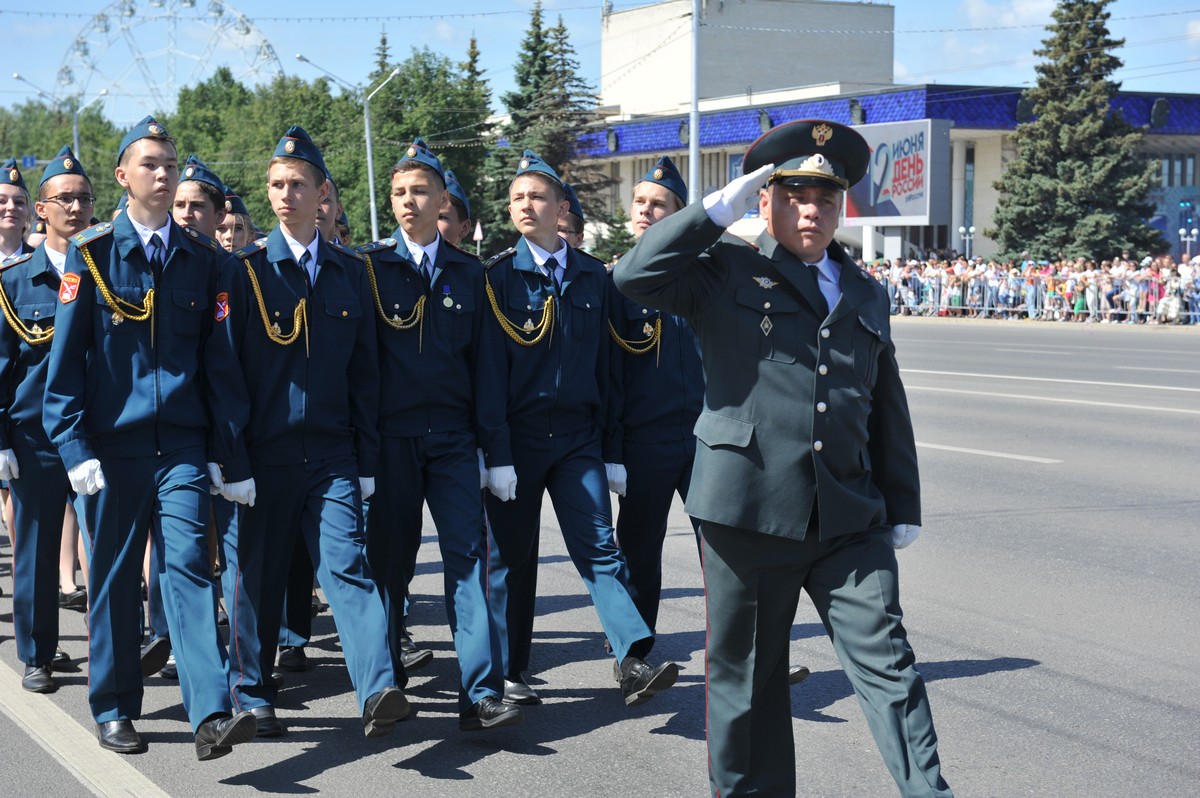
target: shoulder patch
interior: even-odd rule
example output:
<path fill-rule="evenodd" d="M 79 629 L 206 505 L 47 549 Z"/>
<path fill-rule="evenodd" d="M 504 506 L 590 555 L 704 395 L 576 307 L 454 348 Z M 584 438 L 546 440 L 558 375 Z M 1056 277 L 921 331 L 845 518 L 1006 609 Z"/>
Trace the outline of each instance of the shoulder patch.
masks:
<path fill-rule="evenodd" d="M 361 254 L 371 254 L 396 248 L 399 240 L 389 237 L 355 247 L 354 250 Z"/>
<path fill-rule="evenodd" d="M 232 256 L 240 259 L 248 257 L 266 248 L 268 238 L 262 237 L 232 252 Z"/>
<path fill-rule="evenodd" d="M 511 247 L 484 260 L 484 266 L 489 269 L 496 264 L 506 259 L 513 257 L 517 251 Z"/>
<path fill-rule="evenodd" d="M 63 277 L 60 285 L 58 297 L 61 304 L 68 304 L 77 298 L 80 281 L 80 275 L 72 272 L 67 272 Z"/>
<path fill-rule="evenodd" d="M 327 241 L 326 244 L 336 251 L 344 255 L 354 258 L 355 260 L 362 261 L 362 256 L 355 249 L 343 244 L 333 241 Z"/>
<path fill-rule="evenodd" d="M 201 232 L 189 227 L 182 227 L 183 232 L 189 237 L 198 243 L 207 247 L 215 251 L 222 251 L 223 249 L 219 243 L 214 239 Z"/>
<path fill-rule="evenodd" d="M 12 267 L 25 262 L 31 259 L 34 253 L 32 252 L 28 252 L 22 254 L 16 255 L 0 263 L 0 271 L 6 270 Z"/>
<path fill-rule="evenodd" d="M 85 244 L 104 236 L 111 234 L 114 228 L 111 222 L 101 222 L 71 237 L 69 240 L 77 245 Z"/>

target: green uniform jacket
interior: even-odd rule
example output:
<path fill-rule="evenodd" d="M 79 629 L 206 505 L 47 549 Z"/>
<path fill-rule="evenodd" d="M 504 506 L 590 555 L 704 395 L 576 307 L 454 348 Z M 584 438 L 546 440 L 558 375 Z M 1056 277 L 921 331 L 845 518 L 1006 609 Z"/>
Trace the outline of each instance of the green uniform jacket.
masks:
<path fill-rule="evenodd" d="M 841 300 L 826 318 L 823 297 L 809 268 L 764 232 L 755 248 L 726 235 L 696 203 L 649 228 L 613 270 L 617 288 L 628 297 L 686 318 L 699 338 L 706 381 L 704 409 L 695 426 L 698 444 L 686 511 L 702 520 L 794 539 L 803 538 L 816 498 L 822 539 L 921 522 L 917 461 L 910 417 L 892 343 L 886 292 L 833 243 L 827 253 L 841 264 Z"/>

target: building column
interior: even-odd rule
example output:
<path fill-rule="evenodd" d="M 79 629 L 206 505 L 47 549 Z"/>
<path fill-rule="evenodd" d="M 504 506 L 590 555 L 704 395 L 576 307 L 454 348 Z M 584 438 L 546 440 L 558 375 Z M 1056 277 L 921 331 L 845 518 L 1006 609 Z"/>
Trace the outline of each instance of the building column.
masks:
<path fill-rule="evenodd" d="M 966 185 L 966 177 L 965 173 L 967 150 L 967 142 L 963 140 L 952 140 L 951 209 L 950 240 L 954 249 L 960 253 L 964 253 L 964 242 L 959 232 L 959 228 L 964 226 L 965 215 Z"/>

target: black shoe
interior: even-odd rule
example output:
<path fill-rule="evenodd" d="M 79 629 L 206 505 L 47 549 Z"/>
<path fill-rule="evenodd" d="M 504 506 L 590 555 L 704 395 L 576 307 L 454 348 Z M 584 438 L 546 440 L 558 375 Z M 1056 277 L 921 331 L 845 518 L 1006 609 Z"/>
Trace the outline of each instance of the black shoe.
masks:
<path fill-rule="evenodd" d="M 523 713 L 519 707 L 503 703 L 497 696 L 487 696 L 472 706 L 465 714 L 461 714 L 459 718 L 459 730 L 464 731 L 471 731 L 516 725 L 522 721 Z"/>
<path fill-rule="evenodd" d="M 805 666 L 794 666 L 789 670 L 788 677 L 788 681 L 789 685 L 795 685 L 800 683 L 809 677 L 811 673 L 809 668 Z"/>
<path fill-rule="evenodd" d="M 541 699 L 535 691 L 526 683 L 522 677 L 518 676 L 516 680 L 505 679 L 502 699 L 504 704 L 515 705 L 536 705 L 541 703 Z"/>
<path fill-rule="evenodd" d="M 71 661 L 69 656 L 60 648 L 56 648 L 56 652 L 50 663 L 51 670 L 67 670 Z"/>
<path fill-rule="evenodd" d="M 305 672 L 308 668 L 308 661 L 305 650 L 303 646 L 289 646 L 280 648 L 278 659 L 278 668 L 283 671 L 290 672 Z"/>
<path fill-rule="evenodd" d="M 311 599 L 311 616 L 315 617 L 328 609 L 328 604 L 323 603 L 315 592 L 314 592 Z"/>
<path fill-rule="evenodd" d="M 244 711 L 232 716 L 222 714 L 211 717 L 200 725 L 195 735 L 196 756 L 200 762 L 218 758 L 231 752 L 232 746 L 250 741 L 255 737 L 256 727 L 256 717 L 249 711 Z"/>
<path fill-rule="evenodd" d="M 81 589 L 76 589 L 69 593 L 65 593 L 59 590 L 58 597 L 58 601 L 60 608 L 76 610 L 81 612 L 86 610 L 87 602 L 87 594 L 85 590 Z"/>
<path fill-rule="evenodd" d="M 390 732 L 398 722 L 407 718 L 410 713 L 410 706 L 403 692 L 397 687 L 392 686 L 370 696 L 366 702 L 362 717 L 365 736 L 369 738 L 380 737 Z"/>
<path fill-rule="evenodd" d="M 167 663 L 171 652 L 170 641 L 164 637 L 159 637 L 152 640 L 141 648 L 141 667 L 143 678 L 147 678 L 161 671 Z"/>
<path fill-rule="evenodd" d="M 24 690 L 35 693 L 48 694 L 57 691 L 57 686 L 51 676 L 51 669 L 49 664 L 40 666 L 32 665 L 26 666 L 22 680 L 22 686 Z"/>
<path fill-rule="evenodd" d="M 283 689 L 287 679 L 277 665 L 266 679 L 267 683 L 277 691 Z"/>
<path fill-rule="evenodd" d="M 409 635 L 405 634 L 400 637 L 401 657 L 402 663 L 406 672 L 411 672 L 427 666 L 432 660 L 434 656 L 432 650 L 418 649 Z"/>
<path fill-rule="evenodd" d="M 135 754 L 145 752 L 146 746 L 140 735 L 135 730 L 132 721 L 126 719 L 102 723 L 97 725 L 97 736 L 101 747 L 108 750 L 126 754 Z"/>
<path fill-rule="evenodd" d="M 676 682 L 679 670 L 677 664 L 669 662 L 652 669 L 646 662 L 636 657 L 626 657 L 621 664 L 621 688 L 626 706 L 633 707 L 643 704 L 656 694 L 669 688 Z"/>
<path fill-rule="evenodd" d="M 178 680 L 178 670 L 173 652 L 168 658 L 167 662 L 161 670 L 159 675 L 169 680 Z"/>
<path fill-rule="evenodd" d="M 217 614 L 217 623 L 219 627 L 229 627 L 229 618 L 225 609 L 218 609 Z"/>
<path fill-rule="evenodd" d="M 256 736 L 264 738 L 281 737 L 284 733 L 283 725 L 276 715 L 273 707 L 268 705 L 254 707 L 248 710 L 255 720 Z"/>

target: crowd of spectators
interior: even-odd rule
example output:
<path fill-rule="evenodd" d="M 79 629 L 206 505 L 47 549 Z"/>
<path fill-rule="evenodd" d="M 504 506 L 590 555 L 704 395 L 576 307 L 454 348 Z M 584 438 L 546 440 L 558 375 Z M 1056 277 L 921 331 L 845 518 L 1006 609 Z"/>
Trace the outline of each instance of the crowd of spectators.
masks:
<path fill-rule="evenodd" d="M 1083 259 L 1052 261 L 1027 259 L 1008 261 L 931 256 L 925 259 L 881 260 L 861 265 L 887 288 L 893 314 L 1003 319 L 1032 319 L 1063 322 L 1146 324 L 1200 324 L 1200 256 L 1177 262 L 1171 256 L 1147 257 L 1139 261 L 1125 256 L 1099 262 Z"/>

